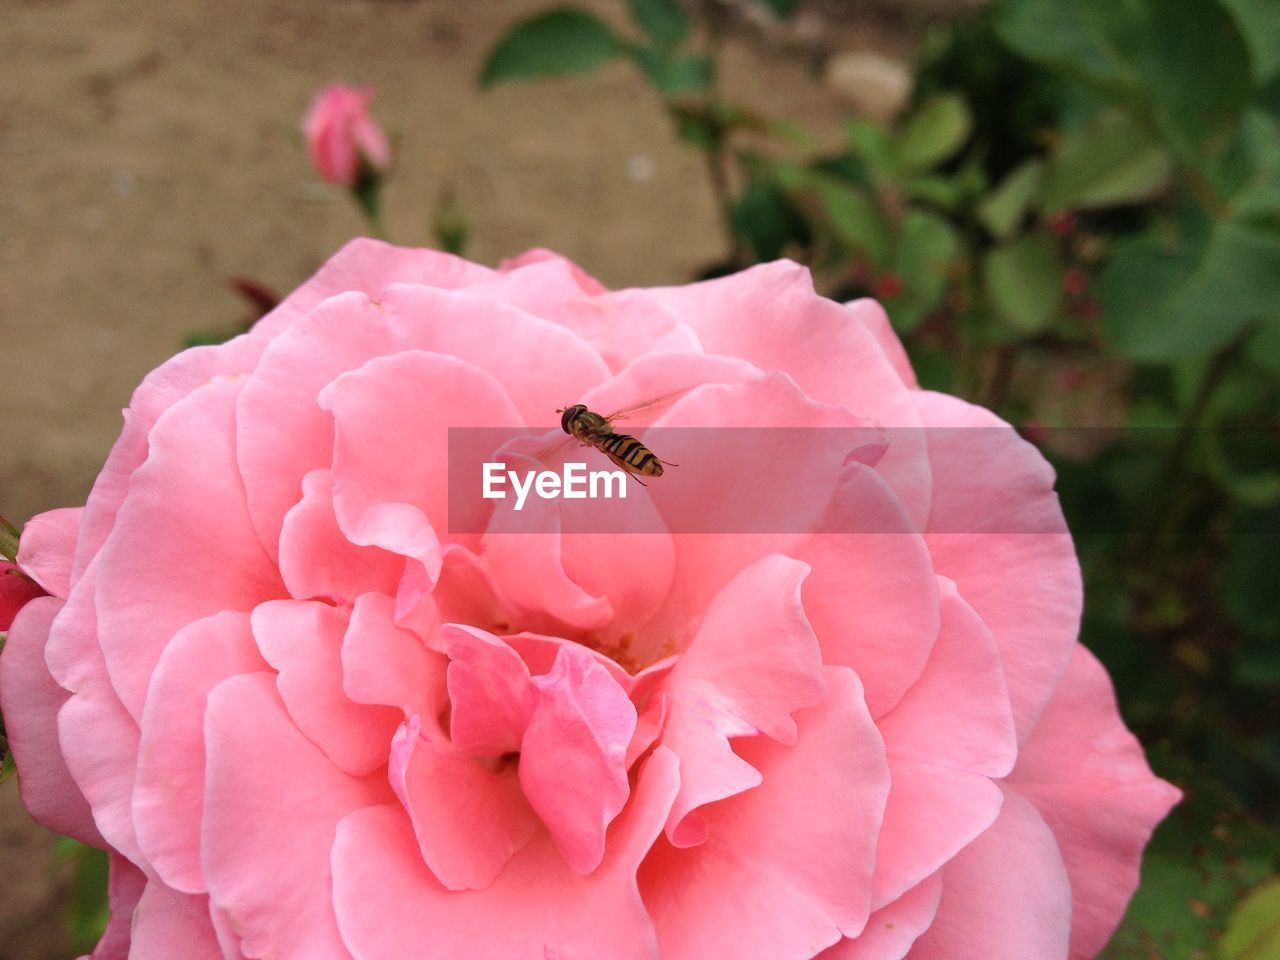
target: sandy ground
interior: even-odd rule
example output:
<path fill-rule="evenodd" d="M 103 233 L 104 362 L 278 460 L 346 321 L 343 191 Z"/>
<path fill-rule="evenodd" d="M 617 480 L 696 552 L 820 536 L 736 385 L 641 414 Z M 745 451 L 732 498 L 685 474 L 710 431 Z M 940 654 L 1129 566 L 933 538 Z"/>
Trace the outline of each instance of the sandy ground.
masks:
<path fill-rule="evenodd" d="M 391 238 L 406 244 L 425 243 L 438 190 L 449 181 L 471 224 L 470 257 L 489 264 L 538 244 L 562 251 L 612 286 L 681 282 L 723 253 L 723 241 L 699 156 L 675 140 L 659 103 L 627 64 L 613 64 L 590 79 L 569 79 L 479 93 L 474 80 L 485 52 L 512 19 L 549 5 L 548 0 L 317 0 L 269 3 L 247 0 L 4 0 L 0 23 L 0 510 L 18 523 L 49 507 L 81 504 L 120 427 L 120 410 L 143 375 L 173 353 L 191 330 L 229 327 L 244 315 L 244 305 L 225 287 L 228 275 L 250 275 L 283 292 L 300 282 L 362 225 L 345 197 L 315 182 L 294 131 L 316 87 L 337 79 L 377 85 L 376 113 L 395 139 L 400 166 L 386 196 Z M 69 956 L 54 913 L 63 884 L 50 869 L 50 837 L 28 820 L 12 782 L 0 786 L 0 960 L 57 960 Z M 722 86 L 733 97 L 835 140 L 849 107 L 811 78 L 805 58 L 745 32 L 727 43 Z M 884 27 L 883 3 L 874 23 L 845 18 L 828 33 L 842 46 L 905 53 L 910 36 Z M 617 22 L 621 0 L 584 3 Z"/>

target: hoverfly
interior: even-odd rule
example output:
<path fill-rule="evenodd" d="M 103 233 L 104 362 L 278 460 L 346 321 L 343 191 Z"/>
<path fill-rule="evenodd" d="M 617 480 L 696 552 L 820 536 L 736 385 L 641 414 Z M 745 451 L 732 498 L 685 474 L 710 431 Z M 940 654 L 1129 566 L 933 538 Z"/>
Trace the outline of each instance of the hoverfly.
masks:
<path fill-rule="evenodd" d="M 658 477 L 664 474 L 664 465 L 676 466 L 676 464 L 661 460 L 639 440 L 630 435 L 613 431 L 613 421 L 626 418 L 670 401 L 686 392 L 681 390 L 631 408 L 620 410 L 606 416 L 592 412 L 585 404 L 580 403 L 556 410 L 561 415 L 561 428 L 569 436 L 584 445 L 593 447 L 603 453 L 616 465 L 643 485 L 642 477 Z"/>

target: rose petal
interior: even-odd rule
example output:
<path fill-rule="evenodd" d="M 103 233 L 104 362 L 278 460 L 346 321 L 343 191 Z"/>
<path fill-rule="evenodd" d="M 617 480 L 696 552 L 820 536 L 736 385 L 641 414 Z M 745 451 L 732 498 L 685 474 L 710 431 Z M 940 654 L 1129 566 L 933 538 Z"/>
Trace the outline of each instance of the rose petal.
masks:
<path fill-rule="evenodd" d="M 278 337 L 300 318 L 310 313 L 324 300 L 343 293 L 356 292 L 377 300 L 388 285 L 395 282 L 416 283 L 443 289 L 454 289 L 469 286 L 495 275 L 494 271 L 454 255 L 431 249 L 394 246 L 379 240 L 356 237 L 321 266 L 317 272 L 288 296 L 253 328 L 255 334 Z"/>
<path fill-rule="evenodd" d="M 266 334 L 256 330 L 219 345 L 196 347 L 178 354 L 150 373 L 135 391 L 124 413 L 124 427 L 89 495 L 79 529 L 71 578 L 73 582 L 80 577 L 101 548 L 115 522 L 116 514 L 126 495 L 132 474 L 146 459 L 149 435 L 156 422 L 165 411 L 196 388 L 219 376 L 244 373 L 254 369 L 266 343 Z"/>
<path fill-rule="evenodd" d="M 104 845 L 86 800 L 67 768 L 58 741 L 57 716 L 69 693 L 54 681 L 44 661 L 44 651 L 52 623 L 63 606 L 63 601 L 50 597 L 34 599 L 21 610 L 9 629 L 0 660 L 0 701 L 4 704 L 6 728 L 13 757 L 20 770 L 18 785 L 22 802 L 34 819 L 55 832 L 71 835 L 85 843 L 100 847 Z"/>
<path fill-rule="evenodd" d="M 475 426 L 520 426 L 520 418 L 497 381 L 479 368 L 444 355 L 412 350 L 373 360 L 334 381 L 320 393 L 319 404 L 334 415 L 336 435 L 333 457 L 334 505 L 339 526 L 354 544 L 380 547 L 421 562 L 433 580 L 439 576 L 441 561 L 441 542 L 448 532 L 448 472 L 444 467 L 451 453 L 449 428 L 456 425 L 454 410 L 465 409 Z"/>
<path fill-rule="evenodd" d="M 931 924 L 936 914 L 943 887 L 940 872 L 932 875 L 891 903 L 877 910 L 871 915 L 863 932 L 853 939 L 845 939 L 817 956 L 816 960 L 901 960 L 921 933 Z"/>
<path fill-rule="evenodd" d="M 943 869 L 943 892 L 934 922 L 907 954 L 908 960 L 943 960 L 967 949 L 966 945 L 981 945 L 982 956 L 991 960 L 1065 960 L 1071 921 L 1071 891 L 1054 836 L 1030 802 L 1007 789 L 1001 814 L 992 827 L 962 851 Z"/>
<path fill-rule="evenodd" d="M 787 551 L 812 567 L 802 592 L 805 611 L 822 648 L 824 663 L 851 666 L 863 680 L 867 702 L 873 716 L 879 718 L 895 706 L 924 670 L 939 630 L 938 591 L 932 561 L 923 537 L 914 531 L 909 518 L 878 471 L 856 462 L 845 466 L 818 531 Z"/>
<path fill-rule="evenodd" d="M 694 329 L 707 352 L 739 357 L 766 371 L 785 371 L 811 399 L 819 403 L 839 405 L 881 426 L 897 428 L 890 451 L 877 468 L 890 482 L 917 529 L 921 529 L 929 505 L 930 485 L 925 439 L 917 430 L 922 421 L 913 404 L 914 391 L 910 392 L 874 334 L 863 323 L 849 316 L 849 309 L 815 294 L 808 269 L 785 260 L 754 267 L 731 276 L 678 287 L 655 290 L 651 293 Z"/>
<path fill-rule="evenodd" d="M 449 745 L 439 733 L 423 728 L 416 715 L 401 726 L 392 743 L 389 780 L 410 818 L 423 860 L 443 886 L 450 890 L 484 889 L 491 884 L 512 856 L 529 842 L 538 826 L 538 819 L 524 797 L 514 764 L 491 769 Z"/>
<path fill-rule="evenodd" d="M 305 957 L 309 960 L 350 960 L 337 929 L 332 905 L 329 853 L 337 823 L 351 811 L 392 800 L 390 789 L 381 775 L 358 780 L 341 772 L 292 724 L 270 673 L 254 673 L 224 680 L 210 692 L 205 718 L 207 765 L 201 857 L 212 903 L 222 910 L 246 957 Z"/>
<path fill-rule="evenodd" d="M 537 838 L 516 855 L 491 886 L 481 891 L 447 892 L 424 867 L 406 818 L 398 807 L 380 807 L 354 812 L 340 824 L 333 852 L 334 901 L 342 933 L 356 960 L 396 960 L 417 955 L 427 943 L 442 956 L 465 956 L 474 960 L 510 960 L 517 957 L 608 958 L 612 960 L 658 960 L 658 950 L 649 916 L 636 888 L 635 869 L 661 829 L 679 778 L 676 758 L 659 746 L 643 768 L 630 804 L 609 830 L 605 861 L 597 871 L 585 877 L 571 871 L 545 834 Z M 396 890 L 396 896 L 370 897 L 369 890 Z"/>
<path fill-rule="evenodd" d="M 252 630 L 264 659 L 279 672 L 275 684 L 295 724 L 341 771 L 360 778 L 381 769 L 386 762 L 391 740 L 401 720 L 401 712 L 393 707 L 354 703 L 344 692 L 341 649 L 349 618 L 348 612 L 314 601 L 277 600 L 259 605 L 251 614 Z"/>
<path fill-rule="evenodd" d="M 130 954 L 131 931 L 132 919 L 147 882 L 145 875 L 130 861 L 114 852 L 109 852 L 108 899 L 109 919 L 105 930 L 91 955 L 91 960 L 125 960 Z"/>
<path fill-rule="evenodd" d="M 935 481 L 927 537 L 937 572 L 954 580 L 961 595 L 991 630 L 1000 651 L 1019 739 L 1024 741 L 1067 667 L 1076 640 L 1082 603 L 1081 575 L 1075 553 L 1053 486 L 1054 472 L 1037 450 L 1019 437 L 1014 429 L 987 411 L 946 395 L 923 392 L 915 394 L 917 405 L 929 425 L 927 433 Z"/>
<path fill-rule="evenodd" d="M 209 690 L 228 677 L 267 669 L 253 638 L 248 614 L 228 611 L 194 622 L 178 632 L 163 653 L 152 679 L 143 714 L 131 810 L 139 844 L 162 881 L 183 893 L 203 893 L 206 889 L 199 856 L 206 759 L 203 724 Z"/>
<path fill-rule="evenodd" d="M 133 719 L 140 719 L 150 677 L 167 641 L 185 624 L 223 610 L 249 610 L 259 601 L 285 593 L 277 571 L 264 552 L 248 518 L 243 492 L 237 480 L 234 446 L 234 405 L 242 382 L 222 377 L 200 387 L 165 411 L 150 434 L 147 461 L 131 476 L 128 495 L 103 550 L 97 589 L 98 633 L 111 682 Z"/>
<path fill-rule="evenodd" d="M 450 659 L 447 678 L 451 706 L 450 738 L 454 746 L 465 755 L 497 758 L 504 754 L 518 751 L 534 707 L 535 693 L 527 666 L 516 651 L 496 637 L 474 628 L 447 624 L 441 633 Z"/>
<path fill-rule="evenodd" d="M 405 565 L 403 557 L 375 548 L 358 546 L 349 542 L 338 528 L 332 501 L 333 489 L 331 472 L 325 470 L 313 470 L 303 479 L 303 497 L 285 516 L 280 535 L 279 562 L 282 578 L 291 595 L 298 599 L 323 598 L 352 604 L 359 595 L 373 591 L 393 595 Z"/>
<path fill-rule="evenodd" d="M 894 331 L 887 314 L 882 306 L 874 300 L 867 297 L 845 303 L 845 309 L 872 334 L 888 361 L 908 388 L 917 390 L 918 382 L 903 344 Z"/>
<path fill-rule="evenodd" d="M 1124 726 L 1117 710 L 1114 692 L 1104 669 L 1087 649 L 1078 645 L 1065 677 L 1021 751 L 1009 783 L 1016 792 L 1032 801 L 1056 836 L 1072 887 L 1071 958 L 1088 958 L 1100 951 L 1116 928 L 1139 881 L 1140 855 L 1154 828 L 1180 798 L 1180 791 L 1151 774 L 1138 741 Z"/>
<path fill-rule="evenodd" d="M 379 704 L 398 708 L 405 718 L 416 713 L 429 718 L 436 718 L 447 705 L 446 678 L 447 662 L 441 654 L 426 648 L 421 637 L 412 631 L 397 626 L 393 614 L 393 600 L 380 594 L 366 594 L 356 600 L 341 650 L 343 690 L 352 701 L 363 704 Z"/>
<path fill-rule="evenodd" d="M 640 869 L 641 890 L 655 922 L 663 958 L 730 956 L 743 960 L 808 960 L 827 946 L 861 931 L 869 915 L 875 839 L 889 786 L 882 745 L 866 708 L 857 676 L 847 668 L 826 669 L 827 695 L 821 703 L 798 712 L 799 735 L 795 746 L 787 747 L 760 736 L 735 743 L 745 760 L 766 774 L 761 786 L 703 809 L 710 828 L 706 843 L 680 851 L 660 840 Z"/>
<path fill-rule="evenodd" d="M 696 822 L 690 826 L 693 835 L 678 833 L 682 820 L 694 809 L 743 791 L 758 782 L 758 774 L 728 748 L 728 739 L 762 734 L 785 744 L 795 743 L 797 730 L 793 712 L 818 702 L 825 691 L 818 645 L 800 601 L 801 583 L 810 571 L 804 563 L 777 555 L 762 559 L 735 578 L 713 601 L 693 642 L 668 675 L 663 690 L 669 704 L 662 741 L 681 757 L 681 787 L 667 824 L 667 838 L 678 845 L 699 839 Z"/>
<path fill-rule="evenodd" d="M 1002 805 L 1002 790 L 986 776 L 891 755 L 889 761 L 891 786 L 877 848 L 873 908 L 879 909 L 899 897 L 950 861 L 956 853 L 986 830 L 996 820 Z"/>
<path fill-rule="evenodd" d="M 171 960 L 177 956 L 187 960 L 220 960 L 223 956 L 209 916 L 207 897 L 178 893 L 157 882 L 148 882 L 133 914 L 131 942 L 128 955 L 131 960 Z"/>
<path fill-rule="evenodd" d="M 69 595 L 71 574 L 75 545 L 83 508 L 67 508 L 48 511 L 31 518 L 23 527 L 17 560 L 19 566 L 48 593 L 65 599 Z"/>
<path fill-rule="evenodd" d="M 922 674 L 895 709 L 878 721 L 890 756 L 910 757 L 923 762 L 1001 778 L 1010 771 L 1017 755 L 1017 745 L 1000 656 L 991 633 L 970 606 L 961 598 L 952 581 L 939 577 L 941 626 L 929 661 Z"/>
<path fill-rule="evenodd" d="M 606 829 L 625 805 L 630 791 L 625 757 L 636 726 L 636 711 L 623 687 L 587 651 L 567 644 L 561 648 L 550 672 L 532 678 L 537 697 L 520 745 L 519 778 L 527 800 L 540 817 L 570 868 L 585 875 L 597 868 L 603 859 Z"/>
<path fill-rule="evenodd" d="M 97 637 L 97 622 L 94 601 L 101 558 L 95 558 L 82 577 L 74 581 L 69 598 L 54 620 L 45 649 L 45 660 L 53 679 L 72 694 L 57 713 L 58 739 L 67 768 L 89 805 L 97 829 L 105 843 L 138 864 L 146 863 L 136 838 L 131 809 L 139 732 L 137 724 L 125 709 L 108 679 Z"/>

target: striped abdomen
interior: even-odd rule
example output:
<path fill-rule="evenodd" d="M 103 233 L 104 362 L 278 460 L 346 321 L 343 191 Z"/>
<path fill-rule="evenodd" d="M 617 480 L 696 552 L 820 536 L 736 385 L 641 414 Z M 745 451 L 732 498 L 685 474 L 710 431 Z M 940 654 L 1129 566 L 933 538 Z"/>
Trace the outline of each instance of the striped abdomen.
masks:
<path fill-rule="evenodd" d="M 617 465 L 627 472 L 644 476 L 660 476 L 664 473 L 662 463 L 643 443 L 629 435 L 617 433 L 604 434 L 591 438 L 591 443 L 608 456 Z"/>

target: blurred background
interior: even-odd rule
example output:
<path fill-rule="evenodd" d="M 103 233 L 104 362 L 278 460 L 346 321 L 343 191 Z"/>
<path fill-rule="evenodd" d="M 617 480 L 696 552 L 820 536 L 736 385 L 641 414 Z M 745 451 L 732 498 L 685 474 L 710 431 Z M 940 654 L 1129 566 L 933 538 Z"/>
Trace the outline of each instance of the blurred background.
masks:
<path fill-rule="evenodd" d="M 394 243 L 450 247 L 488 265 L 538 245 L 566 254 L 610 286 L 682 283 L 785 255 L 807 264 L 826 295 L 879 297 L 907 345 L 923 384 L 996 408 L 1054 461 L 1088 583 L 1083 639 L 1111 669 L 1125 718 L 1147 747 L 1154 767 L 1188 795 L 1151 844 L 1141 888 L 1107 958 L 1280 957 L 1280 802 L 1280 70 L 1280 9 L 1270 0 L 580 0 L 573 8 L 538 0 L 298 0 L 265 4 L 239 0 L 6 0 L 0 22 L 0 510 L 19 525 L 37 511 L 82 502 L 120 427 L 119 411 L 143 375 L 185 344 L 230 337 L 367 225 L 358 204 L 310 168 L 298 124 L 319 87 L 338 80 L 377 87 L 372 112 L 389 134 L 396 162 L 380 188 L 383 227 Z M 103 920 L 103 858 L 32 825 L 10 780 L 0 788 L 0 960 L 64 960 L 91 945 Z"/>

